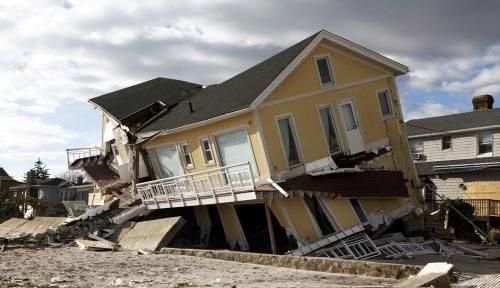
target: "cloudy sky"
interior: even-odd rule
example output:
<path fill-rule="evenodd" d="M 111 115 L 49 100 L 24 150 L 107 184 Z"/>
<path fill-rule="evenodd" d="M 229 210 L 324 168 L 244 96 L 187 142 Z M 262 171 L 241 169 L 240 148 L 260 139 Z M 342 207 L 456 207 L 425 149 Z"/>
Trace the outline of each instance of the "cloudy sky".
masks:
<path fill-rule="evenodd" d="M 160 76 L 208 84 L 219 82 L 320 30 L 325 29 L 379 52 L 409 66 L 412 72 L 398 80 L 406 119 L 446 114 L 471 110 L 471 95 L 489 93 L 500 98 L 500 1 L 398 1 L 268 1 L 210 1 L 194 0 L 172 1 L 129 1 L 18 0 L 0 1 L 0 165 L 19 179 L 38 157 L 47 163 L 52 175 L 65 171 L 65 148 L 92 146 L 99 142 L 100 114 L 86 102 L 89 98 Z"/>

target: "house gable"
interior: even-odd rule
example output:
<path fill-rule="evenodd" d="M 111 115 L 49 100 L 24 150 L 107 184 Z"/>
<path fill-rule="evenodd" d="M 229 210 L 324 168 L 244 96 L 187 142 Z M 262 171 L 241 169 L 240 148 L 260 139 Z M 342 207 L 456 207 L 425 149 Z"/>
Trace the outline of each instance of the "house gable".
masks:
<path fill-rule="evenodd" d="M 323 44 L 323 41 L 313 49 L 304 59 L 279 85 L 266 99 L 263 103 L 271 103 L 276 100 L 288 97 L 306 94 L 317 94 L 331 90 L 338 89 L 364 81 L 379 79 L 385 75 L 390 75 L 390 72 L 358 57 L 350 53 L 334 48 L 332 44 Z M 315 62 L 315 58 L 319 56 L 328 56 L 332 73 L 334 84 L 321 85 Z"/>

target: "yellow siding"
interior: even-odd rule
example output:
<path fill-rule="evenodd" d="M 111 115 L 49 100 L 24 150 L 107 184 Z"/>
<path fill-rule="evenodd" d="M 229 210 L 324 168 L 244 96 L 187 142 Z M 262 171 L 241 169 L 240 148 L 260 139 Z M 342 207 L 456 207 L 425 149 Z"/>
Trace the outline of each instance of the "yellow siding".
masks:
<path fill-rule="evenodd" d="M 312 223 L 306 210 L 307 209 L 304 203 L 302 198 L 298 197 L 289 198 L 283 199 L 283 203 L 286 208 L 289 215 L 298 234 L 298 238 L 309 243 L 319 240 L 319 236 L 313 227 L 313 223 Z"/>
<path fill-rule="evenodd" d="M 500 181 L 477 181 L 473 182 L 465 182 L 467 189 L 465 192 L 465 199 L 485 199 L 500 200 Z"/>
<path fill-rule="evenodd" d="M 266 100 L 266 102 L 290 96 L 298 95 L 304 93 L 320 90 L 321 88 L 314 60 L 314 55 L 329 55 L 330 60 L 336 85 L 341 85 L 386 74 L 380 70 L 373 68 L 353 59 L 340 54 L 324 47 L 317 46 L 304 60 L 282 83 Z"/>
<path fill-rule="evenodd" d="M 339 225 L 341 229 L 346 229 L 351 228 L 360 224 L 360 223 L 351 206 L 348 199 L 339 198 L 333 199 L 327 198 L 323 198 L 324 202 L 328 207 L 333 214 Z"/>
<path fill-rule="evenodd" d="M 255 160 L 260 176 L 268 176 L 264 151 L 257 133 L 256 125 L 251 113 L 246 114 L 211 124 L 196 128 L 168 135 L 161 136 L 148 142 L 145 146 L 145 148 L 151 148 L 155 146 L 170 143 L 179 143 L 187 141 L 190 149 L 194 164 L 192 169 L 185 169 L 185 173 L 192 173 L 214 168 L 219 167 L 219 162 L 216 156 L 217 154 L 215 144 L 212 137 L 210 138 L 213 153 L 216 160 L 216 165 L 208 166 L 205 164 L 203 152 L 200 146 L 200 140 L 202 137 L 211 136 L 225 130 L 231 131 L 234 128 L 245 128 L 247 131 L 250 139 L 250 143 L 254 152 Z"/>
<path fill-rule="evenodd" d="M 345 139 L 340 116 L 337 112 L 336 104 L 339 102 L 349 98 L 354 100 L 358 113 L 359 123 L 365 145 L 377 141 L 381 140 L 387 137 L 385 122 L 392 126 L 397 126 L 397 118 L 393 117 L 383 122 L 379 112 L 377 98 L 375 92 L 376 90 L 389 87 L 388 79 L 383 79 L 361 86 L 353 87 L 341 90 L 328 92 L 294 101 L 276 105 L 261 108 L 259 110 L 267 146 L 268 146 L 271 161 L 270 165 L 276 174 L 287 169 L 285 160 L 283 157 L 278 131 L 275 120 L 276 116 L 288 113 L 292 113 L 296 126 L 296 128 L 305 163 L 310 162 L 329 156 L 323 134 L 317 110 L 318 105 L 330 104 L 335 115 L 336 125 L 343 150 L 347 150 L 347 145 L 344 140 Z M 390 143 L 394 145 L 399 143 Z"/>

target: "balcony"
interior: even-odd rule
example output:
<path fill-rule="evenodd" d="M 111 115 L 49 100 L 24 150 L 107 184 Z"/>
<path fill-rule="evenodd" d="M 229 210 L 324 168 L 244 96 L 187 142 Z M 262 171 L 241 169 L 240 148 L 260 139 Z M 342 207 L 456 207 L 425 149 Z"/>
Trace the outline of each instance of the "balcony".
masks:
<path fill-rule="evenodd" d="M 465 202 L 468 203 L 474 207 L 474 216 L 479 218 L 482 217 L 500 217 L 500 200 L 482 199 L 461 199 Z M 432 206 L 430 211 L 435 211 L 441 208 L 444 208 L 444 200 L 437 200 L 430 203 Z"/>
<path fill-rule="evenodd" d="M 93 156 L 99 156 L 102 154 L 102 150 L 100 148 L 96 147 L 91 147 L 87 148 L 78 148 L 66 149 L 67 156 L 68 168 L 70 169 L 71 164 L 75 162 L 77 160 L 87 158 Z"/>
<path fill-rule="evenodd" d="M 139 196 L 148 209 L 157 209 L 206 205 L 244 201 L 257 199 L 255 188 L 254 177 L 250 163 L 243 163 L 180 176 L 173 177 L 152 181 L 140 183 L 136 185 Z"/>

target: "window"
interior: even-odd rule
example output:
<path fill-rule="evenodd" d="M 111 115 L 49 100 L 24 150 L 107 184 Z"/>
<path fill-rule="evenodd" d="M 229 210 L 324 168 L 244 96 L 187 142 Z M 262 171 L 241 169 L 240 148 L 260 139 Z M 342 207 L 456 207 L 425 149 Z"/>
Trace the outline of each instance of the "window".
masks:
<path fill-rule="evenodd" d="M 157 165 L 159 178 L 166 178 L 170 177 L 179 176 L 183 174 L 183 170 L 182 165 L 176 145 L 171 144 L 169 145 L 162 146 L 153 149 L 154 153 L 153 153 L 156 164 Z"/>
<path fill-rule="evenodd" d="M 277 120 L 283 150 L 289 167 L 295 166 L 301 163 L 301 159 L 300 157 L 295 134 L 292 124 L 290 116 L 285 117 Z"/>
<path fill-rule="evenodd" d="M 393 112 L 392 111 L 391 100 L 388 89 L 383 91 L 377 92 L 377 94 L 380 110 L 382 117 L 382 118 L 386 118 L 392 116 Z"/>
<path fill-rule="evenodd" d="M 330 154 L 334 154 L 340 151 L 340 147 L 336 133 L 335 124 L 332 115 L 331 108 L 330 106 L 327 106 L 319 108 L 319 113 L 321 124 L 323 131 L 328 147 Z"/>
<path fill-rule="evenodd" d="M 304 200 L 310 211 L 317 223 L 323 235 L 327 235 L 332 234 L 338 231 L 336 228 L 336 223 L 331 223 L 333 221 L 324 207 L 322 206 L 317 198 L 304 194 Z"/>
<path fill-rule="evenodd" d="M 201 148 L 204 156 L 205 162 L 208 165 L 214 164 L 214 160 L 213 155 L 208 138 L 204 138 L 200 140 Z"/>
<path fill-rule="evenodd" d="M 320 57 L 316 57 L 315 60 L 318 73 L 320 80 L 321 85 L 325 84 L 334 83 L 331 71 L 331 68 L 328 56 L 322 56 Z"/>
<path fill-rule="evenodd" d="M 181 150 L 183 154 L 184 164 L 186 168 L 193 168 L 193 163 L 191 155 L 188 144 L 186 143 L 182 143 L 181 146 Z"/>
<path fill-rule="evenodd" d="M 119 151 L 117 145 L 113 143 L 111 146 L 114 157 L 116 164 L 121 165 L 123 164 L 123 161 L 119 153 Z"/>
<path fill-rule="evenodd" d="M 492 133 L 483 133 L 478 135 L 478 155 L 486 156 L 490 156 L 492 155 L 493 145 L 493 137 Z"/>
<path fill-rule="evenodd" d="M 351 205 L 354 211 L 361 223 L 364 223 L 368 221 L 367 217 L 361 205 L 357 199 L 349 199 Z"/>
<path fill-rule="evenodd" d="M 443 136 L 442 139 L 442 150 L 452 149 L 451 148 L 451 140 L 452 140 L 451 136 Z"/>
<path fill-rule="evenodd" d="M 411 142 L 411 147 L 412 153 L 417 154 L 423 153 L 424 149 L 423 142 L 422 140 L 414 140 L 412 141 Z"/>

